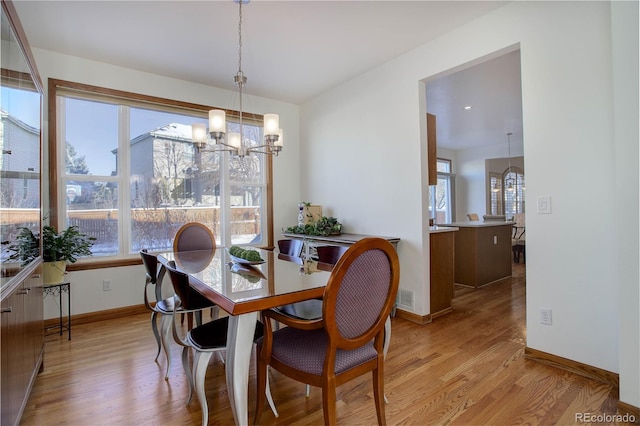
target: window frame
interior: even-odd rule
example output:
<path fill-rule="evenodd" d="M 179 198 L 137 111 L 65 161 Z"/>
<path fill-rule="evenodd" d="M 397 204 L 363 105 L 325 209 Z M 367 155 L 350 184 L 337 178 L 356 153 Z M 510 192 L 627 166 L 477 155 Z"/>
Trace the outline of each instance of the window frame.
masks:
<path fill-rule="evenodd" d="M 436 165 L 447 165 L 448 172 L 438 170 L 436 173 L 437 178 L 437 182 L 442 179 L 445 180 L 445 197 L 449 208 L 447 209 L 449 218 L 445 218 L 445 224 L 454 221 L 455 215 L 455 173 L 452 173 L 452 160 L 438 157 L 436 160 Z M 430 203 L 433 208 L 430 214 L 430 219 L 434 219 L 434 224 L 438 224 L 435 221 L 437 213 L 436 204 L 436 189 L 439 183 L 430 186 L 429 197 Z"/>
<path fill-rule="evenodd" d="M 520 213 L 524 213 L 525 209 L 524 184 L 524 170 L 516 166 L 512 166 L 503 172 L 501 181 L 502 189 L 502 213 L 508 220 L 512 220 L 512 218 L 507 217 L 507 206 L 509 202 L 507 199 L 507 181 L 511 174 L 515 185 L 515 190 L 514 200 L 512 201 L 514 209 L 514 214 Z"/>
<path fill-rule="evenodd" d="M 64 217 L 59 214 L 61 204 L 65 201 L 59 197 L 67 195 L 60 193 L 59 186 L 64 165 L 57 139 L 58 133 L 58 121 L 57 100 L 59 95 L 65 95 L 76 93 L 83 99 L 114 103 L 138 108 L 143 107 L 150 108 L 160 111 L 207 116 L 209 109 L 224 109 L 230 121 L 239 118 L 239 111 L 181 101 L 107 88 L 74 82 L 50 78 L 48 82 L 48 101 L 49 123 L 48 129 L 49 207 L 48 219 L 50 224 L 58 229 L 63 225 Z M 82 270 L 133 265 L 142 263 L 139 257 L 132 254 L 118 254 L 113 256 L 106 256 L 102 258 L 92 258 L 82 259 L 76 263 L 69 265 L 68 270 Z M 273 197 L 272 156 L 265 155 L 265 195 L 264 208 L 267 215 L 265 226 L 266 237 L 263 241 L 263 246 L 267 248 L 273 247 Z M 259 123 L 264 119 L 262 115 L 242 112 L 243 122 Z M 125 212 L 124 217 L 130 217 L 126 212 L 130 210 L 125 207 L 126 200 L 121 200 L 119 209 Z M 120 229 L 125 229 L 130 223 L 129 219 Z M 127 165 L 127 179 L 131 176 Z"/>

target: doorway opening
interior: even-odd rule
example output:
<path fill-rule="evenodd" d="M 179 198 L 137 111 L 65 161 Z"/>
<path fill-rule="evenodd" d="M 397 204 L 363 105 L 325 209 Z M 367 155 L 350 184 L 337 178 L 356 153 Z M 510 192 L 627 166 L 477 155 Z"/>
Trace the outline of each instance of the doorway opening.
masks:
<path fill-rule="evenodd" d="M 453 178 L 454 184 L 430 187 L 430 192 L 441 193 L 439 197 L 431 196 L 431 216 L 435 223 L 467 222 L 467 213 L 478 213 L 481 218 L 514 221 L 517 215 L 522 222 L 514 232 L 511 244 L 518 244 L 518 257 L 515 251 L 509 253 L 512 264 L 511 272 L 513 277 L 524 277 L 526 273 L 526 263 L 524 218 L 526 213 L 524 180 L 526 173 L 524 154 L 520 46 L 514 45 L 425 79 L 425 93 L 426 113 L 436 116 L 436 143 L 438 160 L 448 161 L 451 168 L 447 171 Z M 441 206 L 447 210 L 438 214 L 438 199 L 448 201 Z M 513 191 L 509 184 L 518 190 Z"/>

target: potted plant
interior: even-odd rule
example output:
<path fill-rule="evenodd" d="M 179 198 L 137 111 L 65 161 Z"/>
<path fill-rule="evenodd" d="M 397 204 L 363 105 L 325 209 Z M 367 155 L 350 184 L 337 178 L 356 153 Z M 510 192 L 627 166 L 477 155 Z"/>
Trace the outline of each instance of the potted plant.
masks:
<path fill-rule="evenodd" d="M 28 228 L 22 228 L 17 240 L 17 244 L 10 247 L 14 252 L 8 260 L 20 260 L 24 263 L 28 263 L 38 255 L 40 239 L 42 240 L 43 254 L 43 284 L 60 283 L 66 270 L 67 263 L 75 263 L 79 257 L 92 255 L 91 249 L 96 239 L 80 232 L 77 226 L 72 226 L 59 233 L 51 226 L 43 226 L 41 236 L 35 234 Z"/>

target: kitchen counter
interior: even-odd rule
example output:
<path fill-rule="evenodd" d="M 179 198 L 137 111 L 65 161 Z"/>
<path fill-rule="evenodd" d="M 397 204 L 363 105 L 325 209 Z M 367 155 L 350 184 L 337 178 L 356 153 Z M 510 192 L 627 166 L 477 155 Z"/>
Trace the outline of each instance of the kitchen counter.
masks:
<path fill-rule="evenodd" d="M 486 222 L 480 221 L 466 221 L 462 222 L 454 222 L 447 224 L 439 224 L 438 227 L 472 227 L 476 228 L 481 227 L 493 227 L 497 226 L 510 225 L 510 226 L 514 224 L 514 222 L 508 221 L 490 221 Z"/>
<path fill-rule="evenodd" d="M 456 226 L 450 225 L 445 226 L 441 225 L 437 225 L 433 226 L 429 226 L 429 233 L 433 233 L 452 232 L 457 231 L 460 229 Z"/>
<path fill-rule="evenodd" d="M 454 222 L 446 226 L 456 226 L 459 232 L 455 232 L 455 283 L 477 288 L 511 276 L 511 238 L 513 222 L 490 222 L 469 221 L 465 222 Z"/>

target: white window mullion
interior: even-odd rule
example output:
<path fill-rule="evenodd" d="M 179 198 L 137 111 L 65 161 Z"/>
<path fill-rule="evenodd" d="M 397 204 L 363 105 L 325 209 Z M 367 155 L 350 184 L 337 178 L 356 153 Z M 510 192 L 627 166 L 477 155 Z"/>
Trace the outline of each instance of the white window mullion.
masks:
<path fill-rule="evenodd" d="M 66 143 L 58 143 L 56 146 L 56 153 L 53 154 L 57 156 L 56 161 L 60 168 L 58 175 L 57 186 L 58 199 L 49 201 L 49 208 L 58 210 L 57 219 L 58 223 L 48 223 L 58 229 L 63 229 L 67 227 L 66 191 L 67 177 L 65 165 L 66 147 Z M 57 132 L 56 141 L 66 141 L 66 103 L 65 98 L 61 96 L 56 96 L 56 105 L 58 116 L 56 126 Z"/>
<path fill-rule="evenodd" d="M 231 212 L 230 199 L 231 189 L 229 168 L 230 164 L 230 154 L 226 151 L 224 154 L 220 154 L 221 169 L 220 190 L 220 228 L 219 232 L 221 233 L 220 237 L 221 245 L 229 247 L 231 244 Z"/>
<path fill-rule="evenodd" d="M 120 106 L 118 117 L 118 156 L 117 160 L 118 168 L 118 205 L 120 217 L 118 221 L 119 245 L 120 254 L 125 255 L 131 252 L 131 243 L 130 239 L 131 231 L 130 184 L 129 186 L 130 166 L 130 108 L 127 106 Z"/>

